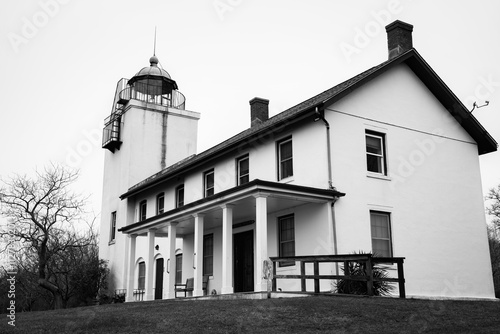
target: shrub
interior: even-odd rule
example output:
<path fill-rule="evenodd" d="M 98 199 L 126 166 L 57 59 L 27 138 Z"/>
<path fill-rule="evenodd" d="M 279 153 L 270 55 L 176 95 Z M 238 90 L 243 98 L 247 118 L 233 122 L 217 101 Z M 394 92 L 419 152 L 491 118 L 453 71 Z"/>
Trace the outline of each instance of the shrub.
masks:
<path fill-rule="evenodd" d="M 394 290 L 394 286 L 389 282 L 375 280 L 378 278 L 388 278 L 389 276 L 386 269 L 377 264 L 372 264 L 372 271 L 374 280 L 373 283 L 373 295 L 378 296 L 382 296 L 389 295 Z M 363 295 L 368 295 L 367 282 L 358 280 L 340 279 L 337 283 L 335 289 L 336 293 Z M 349 262 L 349 275 L 354 276 L 367 277 L 367 272 L 366 263 Z M 341 268 L 345 275 L 346 271 L 345 268 Z M 357 254 L 365 254 L 361 252 Z"/>

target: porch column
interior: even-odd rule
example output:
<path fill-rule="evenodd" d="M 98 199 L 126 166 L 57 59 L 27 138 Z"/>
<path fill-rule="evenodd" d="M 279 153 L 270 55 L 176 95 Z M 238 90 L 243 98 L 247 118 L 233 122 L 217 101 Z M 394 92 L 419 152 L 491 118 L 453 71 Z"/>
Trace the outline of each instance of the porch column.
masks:
<path fill-rule="evenodd" d="M 136 243 L 136 239 L 137 235 L 133 234 L 129 235 L 129 253 L 128 278 L 127 283 L 126 302 L 130 302 L 134 301 L 133 290 L 134 290 L 135 268 L 135 259 Z"/>
<path fill-rule="evenodd" d="M 167 291 L 168 295 L 168 299 L 175 299 L 175 288 L 176 266 L 176 258 L 175 254 L 176 246 L 176 229 L 177 223 L 172 221 L 168 227 L 169 249 L 169 260 L 167 264 L 169 272 L 168 275 L 168 286 Z"/>
<path fill-rule="evenodd" d="M 153 287 L 154 252 L 155 242 L 155 229 L 149 229 L 147 233 L 147 248 L 148 252 L 147 253 L 146 266 L 145 299 L 143 300 L 154 300 Z"/>
<path fill-rule="evenodd" d="M 226 204 L 221 206 L 223 211 L 222 216 L 223 216 L 222 229 L 222 281 L 221 294 L 228 294 L 233 293 L 233 241 L 233 234 L 232 230 L 233 218 L 233 209 L 234 205 L 230 204 Z"/>
<path fill-rule="evenodd" d="M 267 194 L 259 194 L 255 195 L 256 201 L 256 217 L 255 240 L 255 258 L 254 281 L 254 292 L 267 291 L 267 282 L 264 278 L 263 265 L 265 260 L 268 260 L 267 241 Z"/>
<path fill-rule="evenodd" d="M 204 225 L 204 214 L 194 214 L 194 226 L 195 230 L 194 237 L 194 265 L 193 263 L 194 271 L 194 287 L 193 296 L 203 296 L 203 288 L 202 284 L 203 274 L 203 247 Z"/>

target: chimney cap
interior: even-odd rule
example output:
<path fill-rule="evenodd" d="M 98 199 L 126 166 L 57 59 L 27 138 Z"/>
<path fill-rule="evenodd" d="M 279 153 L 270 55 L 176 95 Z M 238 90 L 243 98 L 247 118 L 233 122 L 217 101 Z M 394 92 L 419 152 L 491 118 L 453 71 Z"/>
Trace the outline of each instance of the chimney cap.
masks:
<path fill-rule="evenodd" d="M 254 97 L 254 98 L 249 101 L 249 102 L 251 105 L 257 102 L 263 103 L 265 104 L 269 104 L 269 100 L 267 99 L 262 98 L 258 97 Z"/>
<path fill-rule="evenodd" d="M 389 24 L 384 28 L 386 28 L 386 32 L 388 32 L 397 28 L 399 28 L 404 29 L 410 32 L 414 31 L 413 30 L 413 25 L 410 24 L 399 20 L 397 20 Z"/>

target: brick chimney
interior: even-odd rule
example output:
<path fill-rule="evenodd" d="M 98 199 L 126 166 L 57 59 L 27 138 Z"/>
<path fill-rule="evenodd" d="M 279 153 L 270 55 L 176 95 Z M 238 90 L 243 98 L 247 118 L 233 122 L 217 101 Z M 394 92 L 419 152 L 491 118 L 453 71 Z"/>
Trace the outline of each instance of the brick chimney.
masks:
<path fill-rule="evenodd" d="M 404 22 L 397 20 L 386 26 L 388 42 L 389 60 L 413 48 L 412 41 L 412 37 L 413 25 Z"/>
<path fill-rule="evenodd" d="M 249 101 L 250 105 L 251 113 L 251 127 L 252 127 L 261 123 L 265 121 L 269 118 L 269 112 L 268 108 L 269 100 L 257 97 L 256 97 Z"/>

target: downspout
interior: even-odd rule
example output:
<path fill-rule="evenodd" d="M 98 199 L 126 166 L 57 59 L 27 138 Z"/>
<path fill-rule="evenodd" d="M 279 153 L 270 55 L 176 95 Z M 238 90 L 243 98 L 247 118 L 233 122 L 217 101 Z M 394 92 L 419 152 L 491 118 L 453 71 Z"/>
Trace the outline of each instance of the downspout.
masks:
<path fill-rule="evenodd" d="M 316 116 L 315 121 L 319 120 L 320 119 L 324 122 L 326 129 L 326 139 L 327 155 L 328 177 L 328 185 L 329 189 L 335 189 L 332 184 L 332 176 L 331 155 L 330 134 L 330 126 L 328 122 L 325 118 L 324 115 L 324 111 L 322 112 L 318 106 L 315 108 L 315 112 Z"/>
<path fill-rule="evenodd" d="M 319 106 L 316 106 L 315 111 L 316 116 L 315 121 L 320 120 L 324 122 L 326 129 L 326 137 L 327 157 L 328 179 L 328 185 L 329 189 L 335 190 L 335 187 L 333 187 L 332 179 L 332 169 L 331 150 L 330 127 L 328 122 L 324 116 L 324 111 L 321 111 Z M 338 255 L 337 240 L 337 234 L 335 214 L 334 205 L 338 198 L 339 197 L 335 197 L 331 202 L 331 212 L 329 212 L 329 217 L 331 221 L 332 230 L 333 246 L 333 251 L 334 255 Z M 335 262 L 335 267 L 336 275 L 339 275 L 339 267 L 337 262 Z"/>

